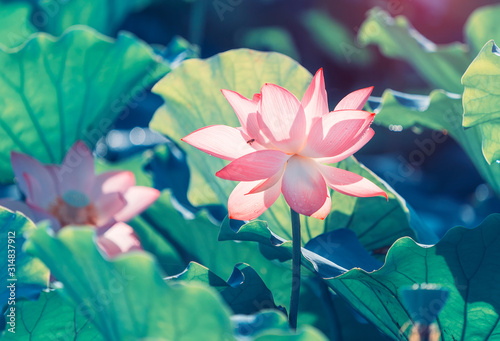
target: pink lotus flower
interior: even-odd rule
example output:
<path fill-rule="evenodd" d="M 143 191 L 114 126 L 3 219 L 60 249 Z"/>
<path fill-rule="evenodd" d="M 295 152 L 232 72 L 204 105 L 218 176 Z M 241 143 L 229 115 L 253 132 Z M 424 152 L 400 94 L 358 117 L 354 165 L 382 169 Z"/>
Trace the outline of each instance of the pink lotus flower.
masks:
<path fill-rule="evenodd" d="M 124 222 L 129 220 L 152 204 L 159 197 L 159 191 L 150 187 L 135 186 L 135 177 L 133 173 L 126 171 L 110 172 L 94 175 L 94 162 L 91 152 L 85 144 L 81 141 L 74 144 L 67 154 L 61 166 L 51 165 L 45 166 L 30 156 L 14 152 L 11 155 L 11 163 L 20 189 L 26 197 L 26 203 L 31 211 L 25 213 L 32 216 L 36 222 L 47 218 L 51 221 L 53 229 L 57 230 L 67 225 L 92 225 L 104 230 L 119 222 Z M 13 205 L 3 204 L 8 207 Z"/>
<path fill-rule="evenodd" d="M 114 258 L 122 254 L 134 251 L 143 250 L 140 242 L 135 232 L 131 226 L 122 222 L 118 222 L 104 231 L 98 233 L 96 241 L 100 249 L 103 250 L 107 257 Z"/>
<path fill-rule="evenodd" d="M 343 194 L 360 197 L 387 196 L 385 192 L 373 183 L 360 175 L 327 165 L 341 161 L 354 154 L 373 137 L 374 131 L 370 127 L 375 114 L 361 111 L 373 88 L 362 89 L 345 96 L 333 111 L 329 112 L 322 68 L 315 75 L 301 102 L 285 88 L 272 84 L 264 84 L 260 94 L 254 95 L 252 101 L 233 91 L 221 90 L 238 117 L 241 127 L 235 128 L 223 125 L 215 125 L 202 128 L 183 138 L 183 141 L 209 154 L 232 162 L 217 173 L 218 177 L 228 180 L 240 181 L 229 197 L 228 206 L 229 218 L 249 221 L 259 216 L 273 204 L 282 193 L 289 206 L 298 213 L 323 219 L 328 215 L 331 209 L 331 200 L 328 187 Z"/>
<path fill-rule="evenodd" d="M 96 242 L 98 246 L 108 258 L 114 258 L 125 253 L 138 250 L 143 250 L 139 238 L 131 226 L 122 222 L 117 222 L 113 226 L 97 229 Z M 13 212 L 20 212 L 26 216 L 29 219 L 36 222 L 37 220 L 35 217 L 31 208 L 23 202 L 10 199 L 0 199 L 0 206 L 8 209 Z M 51 281 L 55 280 L 55 278 L 51 277 Z M 57 226 L 60 225 L 56 222 Z"/>

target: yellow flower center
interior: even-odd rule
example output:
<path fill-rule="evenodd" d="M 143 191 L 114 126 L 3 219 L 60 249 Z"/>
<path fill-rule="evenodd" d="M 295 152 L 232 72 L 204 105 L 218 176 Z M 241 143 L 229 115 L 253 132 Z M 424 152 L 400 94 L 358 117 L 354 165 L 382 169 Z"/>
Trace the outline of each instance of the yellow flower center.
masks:
<path fill-rule="evenodd" d="M 95 206 L 91 203 L 89 198 L 85 194 L 78 191 L 71 190 L 64 193 L 63 197 L 57 197 L 54 203 L 52 203 L 48 210 L 49 213 L 58 219 L 62 227 L 69 225 L 97 225 L 97 212 Z"/>

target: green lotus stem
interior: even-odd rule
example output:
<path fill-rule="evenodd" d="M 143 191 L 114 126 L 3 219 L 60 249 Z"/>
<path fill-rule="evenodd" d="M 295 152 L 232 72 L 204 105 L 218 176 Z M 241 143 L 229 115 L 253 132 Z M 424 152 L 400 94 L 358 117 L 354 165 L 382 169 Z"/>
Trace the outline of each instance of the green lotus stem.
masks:
<path fill-rule="evenodd" d="M 290 209 L 291 214 L 292 234 L 292 241 L 293 245 L 292 252 L 292 285 L 290 306 L 289 319 L 289 324 L 291 329 L 295 330 L 297 327 L 297 321 L 299 301 L 301 278 L 300 279 L 301 265 L 301 236 L 300 219 L 300 215 L 292 209 Z"/>

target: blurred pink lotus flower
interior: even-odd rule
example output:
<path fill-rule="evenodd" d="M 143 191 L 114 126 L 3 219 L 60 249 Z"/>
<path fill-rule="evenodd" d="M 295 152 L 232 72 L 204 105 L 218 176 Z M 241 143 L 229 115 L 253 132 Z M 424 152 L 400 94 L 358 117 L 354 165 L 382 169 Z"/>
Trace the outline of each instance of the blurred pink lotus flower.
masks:
<path fill-rule="evenodd" d="M 125 253 L 139 250 L 143 250 L 139 239 L 131 226 L 122 222 L 118 222 L 104 231 L 97 234 L 97 244 L 109 258 L 113 258 Z"/>
<path fill-rule="evenodd" d="M 116 222 L 115 224 L 102 228 L 97 229 L 96 240 L 98 246 L 108 258 L 114 258 L 125 253 L 138 250 L 143 250 L 139 238 L 131 226 L 122 222 Z M 0 199 L 0 206 L 8 209 L 14 212 L 21 212 L 29 219 L 35 222 L 37 221 L 31 208 L 23 202 L 9 199 Z M 51 276 L 51 281 L 55 281 L 55 278 Z"/>
<path fill-rule="evenodd" d="M 143 250 L 139 239 L 132 227 L 124 222 L 118 222 L 105 228 L 97 229 L 96 240 L 98 246 L 108 258 L 114 258 L 118 255 L 137 250 Z M 23 202 L 9 199 L 0 199 L 0 206 L 8 209 L 14 212 L 21 212 L 29 219 L 36 222 L 35 216 L 31 208 Z M 55 278 L 51 277 L 51 282 L 55 280 Z"/>
<path fill-rule="evenodd" d="M 21 211 L 36 221 L 47 219 L 51 221 L 53 230 L 57 230 L 67 225 L 92 225 L 104 230 L 119 222 L 124 222 L 129 220 L 152 204 L 159 197 L 159 191 L 150 187 L 135 186 L 135 175 L 128 171 L 120 171 L 106 172 L 98 175 L 94 174 L 94 160 L 90 150 L 83 142 L 79 141 L 69 150 L 61 166 L 51 165 L 43 165 L 35 159 L 27 155 L 15 152 L 11 152 L 11 163 L 20 189 L 26 197 L 26 203 L 31 212 Z M 13 204 L 3 202 L 4 206 L 15 208 Z"/>
<path fill-rule="evenodd" d="M 375 133 L 370 127 L 375 114 L 362 110 L 373 88 L 367 88 L 355 91 L 340 101 L 333 111 L 329 112 L 323 73 L 322 68 L 316 73 L 301 102 L 287 90 L 277 85 L 266 83 L 258 94 L 250 100 L 233 91 L 221 90 L 234 110 L 242 127 L 235 128 L 223 125 L 215 125 L 202 128 L 183 138 L 183 141 L 209 154 L 232 162 L 217 173 L 217 177 L 240 182 L 229 196 L 228 209 L 230 219 L 250 220 L 258 217 L 274 203 L 282 193 L 289 206 L 298 213 L 324 220 L 331 210 L 331 200 L 328 187 L 343 194 L 360 197 L 387 196 L 385 192 L 372 182 L 355 173 L 327 165 L 341 161 L 352 155 L 367 143 Z"/>

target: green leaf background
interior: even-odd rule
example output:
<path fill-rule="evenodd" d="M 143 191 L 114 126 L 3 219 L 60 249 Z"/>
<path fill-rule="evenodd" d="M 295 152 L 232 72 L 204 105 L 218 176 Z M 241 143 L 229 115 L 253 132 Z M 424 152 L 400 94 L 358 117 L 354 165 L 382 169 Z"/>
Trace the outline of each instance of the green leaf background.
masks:
<path fill-rule="evenodd" d="M 462 128 L 462 99 L 460 95 L 453 94 L 438 90 L 431 92 L 429 96 L 404 94 L 387 89 L 380 100 L 376 103 L 372 102 L 372 109 L 377 113 L 374 122 L 383 126 L 399 125 L 404 129 L 415 127 L 423 127 L 433 129 L 439 132 L 432 136 L 431 141 L 427 141 L 427 146 L 424 153 L 416 143 L 414 149 L 420 151 L 427 157 L 434 152 L 431 147 L 438 148 L 440 144 L 446 140 L 448 134 L 463 148 L 481 175 L 491 186 L 496 193 L 500 196 L 500 167 L 496 164 L 489 164 L 484 157 L 481 148 L 483 138 L 479 127 Z M 425 141 L 417 137 L 421 146 Z M 404 177 L 406 173 L 402 172 L 398 177 Z"/>
<path fill-rule="evenodd" d="M 491 4 L 493 5 L 484 6 L 477 9 L 470 15 L 465 25 L 465 37 L 470 49 L 470 54 L 472 58 L 476 56 L 487 42 L 491 40 L 500 40 L 500 31 L 497 20 L 500 13 L 500 5 L 496 4 Z"/>
<path fill-rule="evenodd" d="M 300 20 L 305 29 L 309 34 L 311 38 L 317 45 L 321 49 L 326 53 L 334 60 L 339 63 L 346 64 L 354 63 L 356 65 L 365 66 L 371 62 L 373 57 L 370 51 L 361 47 L 355 40 L 355 36 L 338 21 L 324 11 L 316 9 L 311 9 L 303 13 Z"/>
<path fill-rule="evenodd" d="M 37 301 L 23 301 L 19 300 L 16 305 L 16 326 L 15 333 L 5 331 L 2 340 L 23 340 L 40 341 L 53 339 L 83 341 L 92 340 L 96 341 L 105 340 L 89 319 L 84 317 L 77 309 L 69 304 L 55 291 L 42 292 Z"/>
<path fill-rule="evenodd" d="M 498 196 L 500 195 L 499 168 L 495 161 L 499 158 L 500 140 L 496 134 L 498 97 L 496 82 L 499 71 L 498 51 L 491 39 L 500 39 L 500 31 L 497 27 L 497 14 L 500 10 L 499 4 L 479 8 L 470 15 L 465 27 L 465 34 L 468 45 L 457 43 L 444 46 L 438 46 L 428 40 L 410 26 L 406 18 L 400 16 L 393 19 L 387 12 L 374 8 L 360 30 L 359 39 L 365 44 L 376 44 L 387 57 L 406 60 L 433 86 L 444 90 L 434 90 L 427 96 L 401 94 L 390 90 L 385 91 L 380 105 L 371 108 L 378 112 L 375 121 L 388 127 L 392 125 L 400 125 L 404 128 L 415 126 L 447 131 L 458 142 L 468 155 L 482 176 L 491 186 Z M 477 57 L 472 61 L 478 51 Z"/>
<path fill-rule="evenodd" d="M 198 283 L 182 284 L 167 283 L 163 280 L 161 271 L 152 256 L 144 252 L 133 252 L 111 260 L 106 259 L 97 248 L 94 239 L 93 229 L 66 227 L 55 237 L 51 236 L 41 227 L 33 231 L 26 244 L 26 251 L 39 258 L 51 269 L 52 274 L 64 285 L 63 293 L 73 302 L 86 318 L 90 318 L 106 340 L 134 340 L 142 338 L 174 339 L 179 340 L 233 340 L 228 309 L 214 291 Z"/>
<path fill-rule="evenodd" d="M 466 45 L 459 43 L 455 43 L 439 46 L 430 41 L 413 28 L 407 19 L 403 16 L 391 17 L 389 13 L 379 8 L 375 8 L 369 11 L 368 17 L 363 23 L 358 33 L 358 38 L 361 44 L 365 45 L 374 44 L 378 46 L 383 54 L 390 58 L 403 59 L 411 65 L 434 87 L 461 94 L 462 90 L 460 78 L 470 62 Z"/>
<path fill-rule="evenodd" d="M 353 270 L 339 277 L 329 281 L 336 291 L 347 299 L 359 311 L 387 334 L 397 338 L 400 330 L 409 320 L 412 314 L 406 311 L 401 302 L 399 288 L 417 283 L 432 283 L 439 284 L 451 290 L 447 303 L 438 318 L 437 324 L 441 332 L 442 340 L 493 340 L 500 331 L 498 324 L 500 301 L 497 294 L 500 275 L 495 269 L 499 268 L 500 232 L 500 214 L 490 215 L 480 226 L 473 229 L 458 227 L 450 230 L 440 242 L 432 247 L 421 247 L 409 238 L 404 238 L 395 243 L 388 254 L 383 268 L 372 273 L 367 273 L 361 270 Z M 402 339 L 407 339 L 408 331 Z"/>
<path fill-rule="evenodd" d="M 213 287 L 219 292 L 235 314 L 241 314 L 250 315 L 264 309 L 277 309 L 273 297 L 272 293 L 266 286 L 256 271 L 246 264 L 242 263 L 236 265 L 230 278 L 226 281 L 219 277 L 207 268 L 195 262 L 191 262 L 188 266 L 185 271 L 178 275 L 170 278 L 173 279 L 187 281 L 196 281 L 204 283 Z"/>
<path fill-rule="evenodd" d="M 28 3 L 22 2 L 14 2 L 0 1 L 0 16 L 2 23 L 0 26 L 0 46 L 9 47 L 7 48 L 15 47 L 21 44 L 32 34 L 37 31 L 30 20 L 32 9 Z"/>
<path fill-rule="evenodd" d="M 110 127 L 102 122 L 113 122 L 131 98 L 170 70 L 147 45 L 128 34 L 123 34 L 113 41 L 87 28 L 72 28 L 59 39 L 40 33 L 19 48 L 7 49 L 20 45 L 35 29 L 27 19 L 30 9 L 25 3 L 0 3 L 0 16 L 11 22 L 12 34 L 0 34 L 0 62 L 7 70 L 0 79 L 0 109 L 3 113 L 0 122 L 0 137 L 5 141 L 0 152 L 0 183 L 13 181 L 8 154 L 12 149 L 28 153 L 45 162 L 60 162 L 65 152 L 77 138 L 85 138 L 90 145 Z M 3 226 L 32 232 L 28 250 L 42 259 L 65 285 L 64 291 L 42 293 L 37 302 L 21 301 L 18 308 L 24 322 L 19 335 L 36 340 L 45 338 L 48 331 L 73 325 L 79 331 L 71 336 L 78 340 L 97 339 L 122 340 L 144 337 L 186 339 L 230 339 L 234 337 L 228 309 L 214 290 L 195 284 L 165 284 L 158 265 L 149 254 L 130 254 L 113 261 L 106 260 L 95 248 L 92 230 L 68 228 L 55 238 L 16 214 L 13 226 L 6 222 Z M 421 126 L 444 131 L 460 143 L 485 179 L 500 193 L 498 166 L 494 161 L 500 158 L 496 130 L 498 52 L 491 41 L 483 48 L 463 77 L 465 114 L 462 118 L 462 98 L 449 92 L 462 93 L 460 79 L 473 55 L 489 40 L 497 37 L 496 6 L 477 10 L 468 21 L 466 35 L 470 50 L 463 44 L 436 46 L 417 33 L 403 17 L 391 18 L 381 10 L 373 10 L 361 30 L 360 39 L 363 44 L 378 44 L 387 56 L 407 60 L 433 85 L 448 91 L 437 90 L 426 96 L 409 96 L 386 90 L 377 111 L 376 121 L 384 125 Z M 450 300 L 438 321 L 443 340 L 492 339 L 498 334 L 497 326 L 499 303 L 495 291 L 497 260 L 499 215 L 493 215 L 476 229 L 453 228 L 436 247 L 424 248 L 407 238 L 397 241 L 388 254 L 386 265 L 374 273 L 353 270 L 337 278 L 328 278 L 325 282 L 381 330 L 397 339 L 408 339 L 408 328 L 400 335 L 412 315 L 402 306 L 398 288 L 423 281 L 439 283 L 451 289 Z M 176 141 L 198 128 L 211 124 L 237 125 L 236 117 L 218 89 L 229 88 L 250 97 L 267 81 L 287 87 L 300 98 L 311 79 L 310 73 L 292 60 L 280 54 L 238 50 L 223 53 L 205 61 L 193 60 L 184 63 L 160 82 L 154 90 L 165 99 L 165 104 L 156 114 L 151 126 Z M 237 262 L 248 261 L 276 297 L 277 303 L 287 303 L 290 264 L 267 261 L 253 242 L 216 241 L 218 231 L 207 212 L 199 213 L 187 221 L 174 208 L 169 194 L 165 193 L 152 208 L 132 222 L 145 246 L 158 256 L 160 266 L 170 274 L 180 272 L 188 258 L 194 258 L 214 272 L 226 279 Z M 325 222 L 303 218 L 303 243 L 320 234 L 338 228 L 352 228 L 368 250 L 386 248 L 401 236 L 421 237 L 412 230 L 409 210 L 403 200 L 378 178 L 352 158 L 336 165 L 369 178 L 389 191 L 389 203 L 380 198 L 354 198 L 332 193 L 333 211 Z M 87 24 L 106 34 L 112 34 L 128 14 L 149 5 L 151 1 L 85 3 L 74 1 L 61 6 L 43 29 L 58 35 L 75 23 Z M 216 179 L 214 173 L 226 164 L 188 146 L 182 146 L 187 152 L 193 179 L 188 197 L 196 205 L 225 204 L 234 184 Z M 281 200 L 261 218 L 268 221 L 273 231 L 289 239 L 287 205 Z M 259 340 L 321 340 L 324 336 L 307 326 L 295 336 L 279 328 L 254 336 Z M 37 260 L 22 255 L 21 275 L 45 282 L 48 272 Z M 302 21 L 313 34 L 317 28 L 311 18 L 328 20 L 317 13 Z M 130 281 L 119 293 L 113 293 L 109 283 L 125 280 Z M 111 304 L 94 299 L 103 293 L 112 295 Z M 39 1 L 36 8 L 48 11 L 49 1 Z M 99 15 L 88 15 L 90 6 L 100 6 Z M 140 274 L 141 280 L 122 276 L 130 271 Z M 148 292 L 148 305 L 135 288 Z M 94 91 L 96 83 L 109 85 L 109 89 Z M 144 306 L 149 306 L 155 317 L 148 319 Z M 12 213 L 1 211 L 0 220 L 12 217 Z M 330 46 L 324 48 L 335 56 L 339 52 Z M 100 314 L 110 316 L 107 320 L 91 318 Z M 316 319 L 317 315 L 306 315 L 303 321 Z M 302 295 L 309 298 L 313 290 L 308 288 Z M 182 299 L 189 308 L 174 304 Z M 57 306 L 60 319 L 52 318 Z M 137 168 L 138 158 L 128 166 Z M 61 294 L 73 303 L 62 301 Z M 150 181 L 143 177 L 138 183 Z"/>
<path fill-rule="evenodd" d="M 103 34 L 114 36 L 121 25 L 130 14 L 140 11 L 151 5 L 161 2 L 158 0 L 136 0 L 126 1 L 104 0 L 77 0 L 65 1 L 43 0 L 18 0 L 14 1 L 2 0 L 0 4 L 0 18 L 2 18 L 2 29 L 6 32 L 0 39 L 0 43 L 9 47 L 15 46 L 23 42 L 31 33 L 43 31 L 55 36 L 60 36 L 70 27 L 76 25 L 84 25 L 95 29 Z"/>
<path fill-rule="evenodd" d="M 495 163 L 500 157 L 500 137 L 498 132 L 500 117 L 500 110 L 498 109 L 500 102 L 500 86 L 497 84 L 500 79 L 500 51 L 493 41 L 489 41 L 483 48 L 471 64 L 463 76 L 462 81 L 464 86 L 463 101 L 464 108 L 463 125 L 468 129 L 475 128 L 480 131 L 482 138 L 482 152 L 488 163 Z M 496 169 L 500 168 L 498 164 L 491 166 Z"/>
<path fill-rule="evenodd" d="M 359 269 L 353 269 L 337 277 L 328 277 L 332 263 L 324 261 L 319 267 L 305 259 L 304 266 L 322 277 L 331 288 L 385 334 L 397 340 L 408 340 L 411 324 L 411 318 L 416 314 L 425 314 L 425 309 L 421 312 L 408 312 L 402 302 L 400 288 L 422 283 L 438 284 L 450 290 L 448 301 L 438 319 L 437 324 L 441 332 L 442 340 L 487 340 L 500 332 L 499 319 L 500 298 L 494 293 L 500 289 L 496 284 L 500 279 L 500 274 L 494 270 L 500 266 L 500 214 L 490 215 L 480 226 L 473 229 L 458 227 L 452 229 L 434 246 L 421 246 L 409 238 L 401 238 L 390 249 L 383 267 L 379 270 L 369 273 Z M 234 240 L 255 241 L 268 245 L 272 244 L 270 234 L 265 224 L 255 221 L 244 226 L 238 232 L 231 235 Z M 291 240 L 277 246 L 277 251 L 289 255 Z M 432 310 L 432 305 L 426 308 Z"/>
<path fill-rule="evenodd" d="M 131 13 L 139 11 L 158 0 L 130 0 L 126 1 L 104 0 L 78 0 L 68 1 L 36 0 L 37 15 L 34 17 L 37 22 L 37 26 L 42 30 L 54 35 L 59 36 L 72 25 L 87 25 L 106 35 L 110 35 L 114 34 L 126 17 Z"/>
<path fill-rule="evenodd" d="M 131 99 L 145 89 L 151 83 L 169 71 L 169 67 L 156 56 L 150 47 L 129 34 L 123 34 L 115 41 L 87 28 L 69 29 L 61 38 L 56 39 L 46 34 L 38 34 L 17 49 L 0 50 L 0 63 L 5 70 L 0 78 L 0 110 L 2 114 L 0 121 L 0 138 L 3 142 L 0 151 L 0 183 L 12 182 L 13 175 L 10 164 L 10 151 L 19 151 L 30 155 L 45 163 L 60 163 L 66 152 L 76 140 L 83 139 L 91 147 L 110 129 L 115 119 L 128 114 L 126 106 Z"/>

